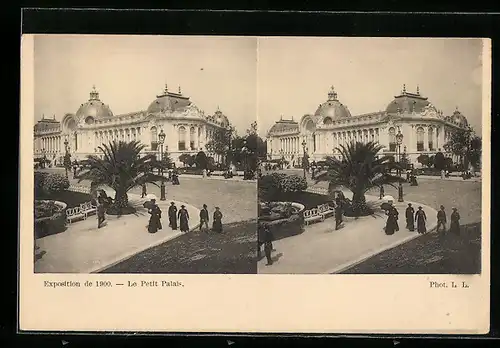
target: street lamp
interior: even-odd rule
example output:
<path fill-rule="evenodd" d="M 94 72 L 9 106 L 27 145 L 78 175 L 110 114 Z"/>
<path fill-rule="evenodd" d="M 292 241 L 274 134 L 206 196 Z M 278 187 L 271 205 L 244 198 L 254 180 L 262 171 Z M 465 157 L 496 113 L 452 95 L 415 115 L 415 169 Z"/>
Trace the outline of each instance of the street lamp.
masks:
<path fill-rule="evenodd" d="M 160 160 L 161 168 L 160 166 L 161 172 L 161 177 L 162 175 L 160 190 L 160 200 L 164 201 L 166 198 L 165 189 L 165 185 L 163 175 L 163 146 L 165 139 L 166 136 L 162 128 L 160 132 L 158 135 L 158 141 L 160 145 Z"/>
<path fill-rule="evenodd" d="M 303 158 L 302 162 L 303 168 L 303 174 L 304 180 L 306 177 L 306 148 L 307 142 L 306 144 L 305 138 L 301 144 L 303 148 Z"/>
<path fill-rule="evenodd" d="M 398 161 L 400 167 L 401 165 L 401 145 L 403 141 L 403 135 L 399 129 L 398 128 L 398 133 L 396 136 L 396 140 L 398 147 Z M 402 202 L 404 201 L 403 196 L 403 187 L 401 181 L 399 181 L 398 190 L 398 202 Z M 400 179 L 401 177 L 401 170 L 402 169 L 398 168 Z"/>

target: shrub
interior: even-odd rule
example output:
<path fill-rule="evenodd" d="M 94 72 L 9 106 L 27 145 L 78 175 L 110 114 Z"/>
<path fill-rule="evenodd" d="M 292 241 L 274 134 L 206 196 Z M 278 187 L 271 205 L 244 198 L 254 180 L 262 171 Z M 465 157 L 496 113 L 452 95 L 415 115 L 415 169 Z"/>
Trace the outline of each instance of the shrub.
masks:
<path fill-rule="evenodd" d="M 265 175 L 260 178 L 258 183 L 259 193 L 259 199 L 270 201 L 271 200 L 276 200 L 276 196 L 277 197 L 291 193 L 301 192 L 307 189 L 307 181 L 303 177 L 296 175 L 288 175 L 281 173 L 274 173 Z"/>
<path fill-rule="evenodd" d="M 62 209 L 58 206 L 52 201 L 35 201 L 34 209 L 35 211 L 35 219 L 37 219 L 45 217 L 50 217 Z"/>
<path fill-rule="evenodd" d="M 34 175 L 34 184 L 35 198 L 43 193 L 45 180 L 48 175 L 48 173 L 44 172 L 35 172 Z"/>
<path fill-rule="evenodd" d="M 70 185 L 68 178 L 67 179 L 64 175 L 56 174 L 50 174 L 45 178 L 44 182 L 43 187 L 44 185 L 44 190 L 50 193 L 62 191 L 68 189 Z"/>

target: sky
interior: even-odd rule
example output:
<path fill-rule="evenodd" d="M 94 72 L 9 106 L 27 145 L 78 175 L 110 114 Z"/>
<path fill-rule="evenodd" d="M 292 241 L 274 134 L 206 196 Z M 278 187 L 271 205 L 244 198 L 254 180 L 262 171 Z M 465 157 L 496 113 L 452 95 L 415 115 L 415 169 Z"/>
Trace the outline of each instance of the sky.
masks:
<path fill-rule="evenodd" d="M 109 106 L 115 115 L 136 111 L 145 110 L 163 90 L 166 83 L 171 91 L 177 92 L 180 84 L 183 94 L 190 96 L 193 103 L 208 114 L 213 114 L 218 106 L 236 128 L 239 134 L 243 134 L 256 119 L 256 39 L 249 37 L 123 36 L 71 35 L 40 35 L 35 38 L 34 48 L 35 80 L 35 122 L 41 119 L 43 113 L 47 119 L 55 116 L 58 121 L 67 113 L 75 113 L 81 104 L 87 101 L 93 84 L 100 94 L 100 99 Z"/>
<path fill-rule="evenodd" d="M 304 114 L 314 114 L 319 104 L 326 101 L 330 86 L 334 86 L 340 102 L 347 105 L 352 115 L 385 110 L 387 106 L 401 91 L 404 83 L 408 92 L 415 92 L 418 84 L 421 94 L 446 115 L 452 114 L 457 107 L 467 118 L 473 128 L 481 133 L 482 81 L 482 39 L 341 38 L 318 38 L 270 37 L 260 39 L 258 45 L 258 112 L 259 134 L 265 134 L 275 121 L 279 120 L 282 114 L 285 120 L 293 118 L 298 122 Z"/>
<path fill-rule="evenodd" d="M 60 120 L 67 113 L 75 113 L 80 105 L 88 100 L 91 89 L 94 84 L 103 102 L 109 105 L 115 115 L 143 110 L 163 91 L 165 83 L 175 93 L 181 85 L 183 94 L 190 96 L 193 103 L 208 114 L 213 114 L 218 106 L 242 135 L 253 121 L 258 120 L 259 133 L 263 136 L 279 117 L 298 120 L 305 114 L 314 113 L 319 104 L 326 101 L 330 86 L 334 86 L 340 101 L 349 108 L 352 115 L 384 110 L 406 83 L 407 92 L 415 92 L 418 84 L 421 94 L 447 115 L 453 113 L 457 106 L 477 131 L 481 131 L 481 66 L 482 39 L 342 38 L 246 37 L 56 35 L 40 35 L 35 37 L 35 122 L 43 116 Z"/>

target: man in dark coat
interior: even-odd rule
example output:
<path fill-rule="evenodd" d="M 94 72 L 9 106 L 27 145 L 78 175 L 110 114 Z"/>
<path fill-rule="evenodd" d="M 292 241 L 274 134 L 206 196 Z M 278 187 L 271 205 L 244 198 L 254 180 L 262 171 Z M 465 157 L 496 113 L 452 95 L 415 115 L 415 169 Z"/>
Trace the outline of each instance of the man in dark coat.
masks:
<path fill-rule="evenodd" d="M 169 221 L 169 225 L 172 229 L 173 230 L 177 230 L 177 207 L 176 207 L 174 202 L 171 202 L 171 205 L 168 210 Z"/>
<path fill-rule="evenodd" d="M 415 228 L 414 227 L 414 208 L 413 208 L 411 203 L 409 203 L 405 213 L 406 221 L 406 227 L 408 230 L 413 232 Z"/>
<path fill-rule="evenodd" d="M 335 226 L 335 230 L 338 230 L 340 227 L 342 223 L 342 214 L 343 216 L 342 205 L 340 199 L 339 199 L 336 205 L 335 210 L 335 222 L 336 222 Z"/>
<path fill-rule="evenodd" d="M 266 225 L 262 228 L 264 228 L 264 249 L 267 262 L 266 266 L 269 266 L 273 264 L 273 261 L 271 255 L 273 249 L 273 245 L 272 243 L 274 239 L 274 237 L 272 233 L 267 225 Z"/>
<path fill-rule="evenodd" d="M 208 233 L 208 229 L 209 229 L 208 225 L 209 219 L 209 215 L 206 204 L 203 204 L 203 208 L 201 209 L 199 214 L 200 220 L 200 233 L 205 227 L 205 232 Z"/>
<path fill-rule="evenodd" d="M 142 191 L 141 198 L 144 198 L 147 194 L 147 187 L 145 183 L 144 183 L 140 186 L 142 187 Z"/>
<path fill-rule="evenodd" d="M 455 234 L 458 235 L 460 234 L 460 224 L 459 219 L 460 221 L 460 216 L 457 210 L 458 209 L 454 207 L 450 219 L 451 220 L 450 225 L 450 232 Z"/>
<path fill-rule="evenodd" d="M 439 232 L 440 228 L 441 226 L 442 228 L 444 233 L 446 230 L 446 224 L 447 220 L 445 211 L 445 207 L 442 205 L 441 204 L 440 209 L 437 213 L 437 225 L 436 232 Z"/>
<path fill-rule="evenodd" d="M 385 194 L 383 185 L 380 186 L 379 199 L 383 199 L 383 198 Z"/>

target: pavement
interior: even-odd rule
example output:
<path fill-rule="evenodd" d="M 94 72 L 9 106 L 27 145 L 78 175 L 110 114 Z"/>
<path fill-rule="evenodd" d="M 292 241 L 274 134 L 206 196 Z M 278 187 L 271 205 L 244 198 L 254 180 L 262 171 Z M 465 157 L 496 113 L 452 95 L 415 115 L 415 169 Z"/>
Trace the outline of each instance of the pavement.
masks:
<path fill-rule="evenodd" d="M 93 215 L 82 221 L 76 221 L 69 225 L 65 232 L 37 239 L 36 244 L 39 248 L 36 253 L 40 257 L 35 263 L 35 273 L 90 273 L 102 271 L 146 249 L 156 246 L 181 235 L 180 231 L 172 231 L 168 225 L 167 213 L 171 200 L 157 202 L 163 213 L 162 218 L 163 229 L 154 234 L 148 233 L 147 228 L 150 214 L 141 206 L 146 200 L 135 194 L 129 194 L 129 203 L 138 210 L 135 214 L 119 216 L 107 215 L 107 221 L 103 227 L 97 230 L 97 216 Z M 199 209 L 184 202 L 174 201 L 179 209 L 184 204 L 189 213 L 191 222 L 190 226 L 191 230 L 198 227 Z"/>
<path fill-rule="evenodd" d="M 273 242 L 274 251 L 273 256 L 274 263 L 270 266 L 266 266 L 266 258 L 261 259 L 258 263 L 258 274 L 324 274 L 339 273 L 362 262 L 375 255 L 416 238 L 421 235 L 416 232 L 410 232 L 405 229 L 405 210 L 409 202 L 415 207 L 422 206 L 427 216 L 427 230 L 432 231 L 437 225 L 436 210 L 428 206 L 415 202 L 406 201 L 401 203 L 395 201 L 395 205 L 399 212 L 399 226 L 400 230 L 392 235 L 386 235 L 383 229 L 387 218 L 383 212 L 379 211 L 373 215 L 357 219 L 351 218 L 344 218 L 344 227 L 335 231 L 335 218 L 328 218 L 324 221 L 307 226 L 302 234 Z M 380 202 L 377 197 L 366 195 L 367 201 L 379 206 Z M 344 192 L 346 197 L 351 197 L 350 192 Z"/>

